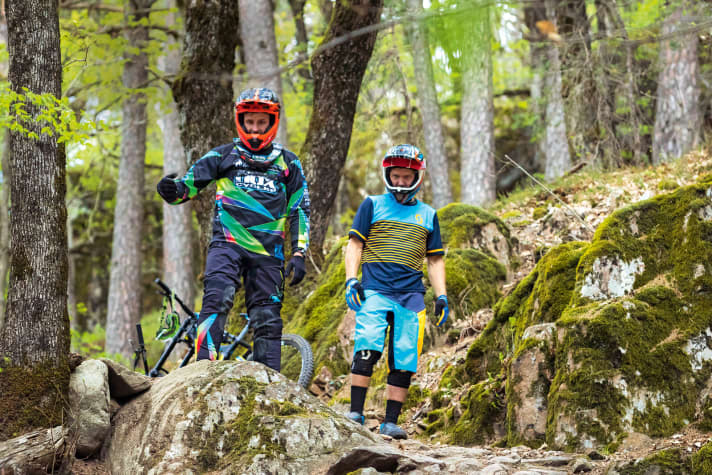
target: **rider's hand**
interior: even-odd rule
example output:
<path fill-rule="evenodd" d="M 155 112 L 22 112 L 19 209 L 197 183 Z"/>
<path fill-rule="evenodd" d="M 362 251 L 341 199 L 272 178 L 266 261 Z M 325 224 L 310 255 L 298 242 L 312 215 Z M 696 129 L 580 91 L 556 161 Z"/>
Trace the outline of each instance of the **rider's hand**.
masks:
<path fill-rule="evenodd" d="M 435 317 L 437 321 L 437 326 L 440 327 L 446 322 L 449 314 L 449 308 L 448 301 L 446 295 L 440 295 L 437 299 L 435 303 Z"/>
<path fill-rule="evenodd" d="M 357 278 L 352 278 L 346 281 L 346 285 L 345 296 L 348 307 L 354 311 L 358 311 L 365 300 L 365 294 L 363 288 L 361 284 Z"/>
<path fill-rule="evenodd" d="M 160 196 L 167 202 L 171 203 L 177 200 L 179 196 L 178 191 L 178 187 L 174 179 L 177 175 L 175 172 L 164 177 L 158 182 L 157 187 L 157 191 Z"/>
<path fill-rule="evenodd" d="M 296 253 L 290 260 L 287 265 L 285 271 L 285 278 L 288 277 L 294 270 L 294 274 L 290 283 L 290 286 L 294 286 L 302 281 L 306 274 L 305 263 L 304 257 Z"/>

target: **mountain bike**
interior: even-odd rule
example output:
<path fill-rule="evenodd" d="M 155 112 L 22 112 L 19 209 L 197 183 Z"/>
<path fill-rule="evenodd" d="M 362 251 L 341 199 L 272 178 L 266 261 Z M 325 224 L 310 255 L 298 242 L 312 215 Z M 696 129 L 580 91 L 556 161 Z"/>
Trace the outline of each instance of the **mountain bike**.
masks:
<path fill-rule="evenodd" d="M 164 296 L 164 306 L 156 340 L 169 340 L 155 365 L 149 370 L 147 359 L 142 328 L 140 323 L 136 325 L 138 345 L 134 352 L 134 371 L 142 359 L 145 374 L 151 377 L 159 377 L 168 374 L 168 370 L 163 367 L 178 344 L 185 344 L 188 348 L 178 367 L 186 366 L 195 354 L 195 345 L 198 323 L 198 314 L 192 311 L 167 285 L 157 278 L 154 282 L 160 289 L 159 293 Z M 313 374 L 313 354 L 309 343 L 301 336 L 294 334 L 283 334 L 281 338 L 282 374 L 295 381 L 303 387 L 307 389 Z M 249 315 L 244 312 L 239 315 L 247 321 L 238 335 L 234 335 L 226 331 L 223 335 L 223 340 L 218 352 L 218 360 L 252 360 L 253 354 L 252 345 L 248 338 L 251 328 Z M 180 316 L 174 305 L 175 300 L 187 317 L 179 325 Z"/>

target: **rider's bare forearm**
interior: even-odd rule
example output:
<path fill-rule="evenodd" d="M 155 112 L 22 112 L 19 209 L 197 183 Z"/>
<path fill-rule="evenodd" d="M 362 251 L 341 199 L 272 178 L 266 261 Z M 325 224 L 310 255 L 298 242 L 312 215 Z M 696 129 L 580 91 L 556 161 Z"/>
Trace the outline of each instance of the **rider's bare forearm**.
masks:
<path fill-rule="evenodd" d="M 345 257 L 345 266 L 346 280 L 357 277 L 362 255 L 363 247 L 363 242 L 356 238 L 350 237 L 346 250 Z"/>
<path fill-rule="evenodd" d="M 427 257 L 428 269 L 428 276 L 436 296 L 446 295 L 446 277 L 444 257 L 441 255 L 436 255 Z"/>

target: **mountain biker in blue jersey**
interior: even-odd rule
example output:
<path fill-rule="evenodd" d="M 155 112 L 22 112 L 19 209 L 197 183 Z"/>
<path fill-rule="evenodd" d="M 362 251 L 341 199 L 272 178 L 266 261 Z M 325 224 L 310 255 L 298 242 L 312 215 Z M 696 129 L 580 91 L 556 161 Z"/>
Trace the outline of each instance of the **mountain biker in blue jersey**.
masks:
<path fill-rule="evenodd" d="M 297 285 L 305 276 L 304 256 L 308 246 L 310 205 L 306 180 L 299 160 L 295 154 L 273 141 L 278 129 L 281 105 L 275 93 L 267 88 L 252 88 L 241 93 L 235 104 L 235 120 L 238 136 L 233 142 L 216 147 L 193 164 L 180 180 L 173 174 L 164 177 L 157 185 L 158 194 L 170 204 L 181 204 L 196 196 L 198 192 L 214 181 L 217 187 L 212 235 L 204 275 L 204 291 L 196 342 L 197 359 L 216 360 L 228 314 L 233 304 L 234 294 L 244 279 L 246 305 L 254 330 L 254 360 L 280 371 L 282 321 L 280 316 L 284 287 L 284 247 L 285 227 L 289 225 L 292 255 L 286 268 L 286 276 L 294 272 L 290 285 Z"/>
<path fill-rule="evenodd" d="M 450 311 L 446 295 L 444 255 L 437 216 L 434 209 L 415 198 L 423 179 L 426 163 L 419 148 L 408 144 L 391 147 L 382 162 L 383 178 L 387 190 L 385 194 L 367 197 L 358 209 L 351 229 L 345 257 L 346 279 L 346 300 L 349 307 L 356 312 L 355 343 L 351 372 L 351 412 L 346 416 L 359 423 L 364 424 L 363 410 L 366 394 L 374 366 L 383 352 L 387 351 L 389 373 L 387 379 L 385 420 L 380 427 L 380 433 L 399 439 L 407 438 L 406 432 L 396 424 L 406 397 L 412 376 L 416 371 L 426 322 L 422 265 L 427 256 L 429 279 L 437 297 L 434 310 L 438 326 L 444 325 Z M 359 265 L 362 265 L 362 282 L 357 278 Z M 387 332 L 388 346 L 384 347 Z"/>

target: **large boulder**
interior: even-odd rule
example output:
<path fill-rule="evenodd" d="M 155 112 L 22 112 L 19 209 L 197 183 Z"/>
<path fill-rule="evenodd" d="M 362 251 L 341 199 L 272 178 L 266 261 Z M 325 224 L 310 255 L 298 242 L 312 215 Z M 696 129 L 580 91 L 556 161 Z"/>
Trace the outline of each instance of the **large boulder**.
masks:
<path fill-rule="evenodd" d="M 123 406 L 113 420 L 114 430 L 109 443 L 108 462 L 112 473 L 158 474 L 163 473 L 311 473 L 325 471 L 343 455 L 358 446 L 382 443 L 376 436 L 337 413 L 285 377 L 257 363 L 233 361 L 201 361 L 174 371 L 155 382 L 150 390 Z"/>
<path fill-rule="evenodd" d="M 92 455 L 101 447 L 110 430 L 110 400 L 107 365 L 98 360 L 85 360 L 70 375 L 68 399 L 70 408 L 68 425 L 71 429 L 76 439 L 76 452 L 79 457 L 86 457 Z"/>
<path fill-rule="evenodd" d="M 551 249 L 507 297 L 496 303 L 494 318 L 469 350 L 465 361 L 445 374 L 442 385 L 457 381 L 470 390 L 462 398 L 464 411 L 449 429 L 455 441 L 459 434 L 487 433 L 481 422 L 507 419 L 507 443 L 539 446 L 544 440 L 551 446 L 570 450 L 604 446 L 613 451 L 631 432 L 655 437 L 669 435 L 703 416 L 712 415 L 712 178 L 701 183 L 618 210 L 600 225 L 591 243 L 568 243 Z M 466 404 L 482 398 L 484 382 L 506 378 L 506 398 L 497 400 L 499 410 L 493 414 L 491 406 Z"/>

